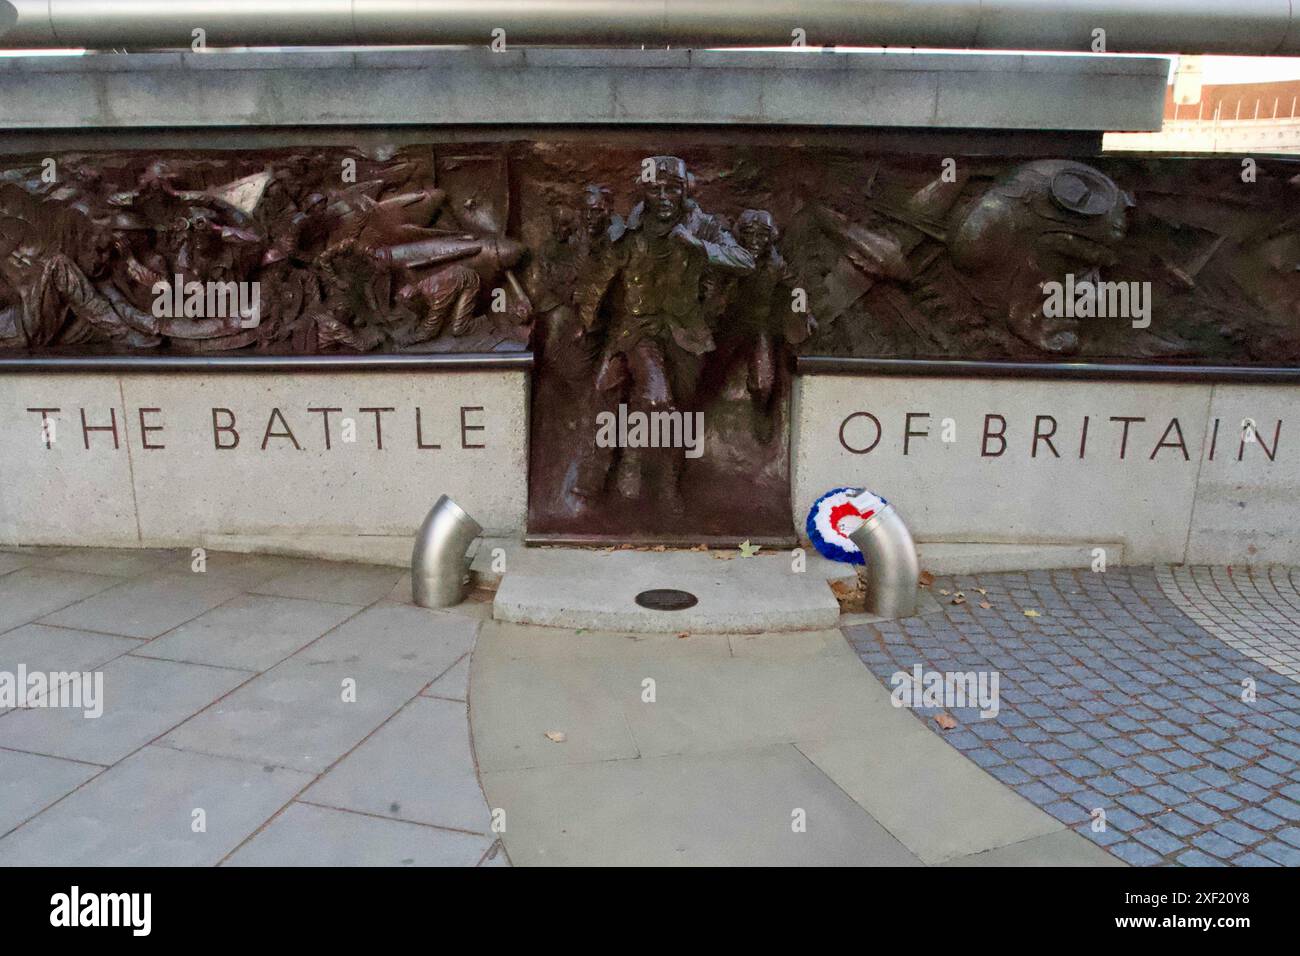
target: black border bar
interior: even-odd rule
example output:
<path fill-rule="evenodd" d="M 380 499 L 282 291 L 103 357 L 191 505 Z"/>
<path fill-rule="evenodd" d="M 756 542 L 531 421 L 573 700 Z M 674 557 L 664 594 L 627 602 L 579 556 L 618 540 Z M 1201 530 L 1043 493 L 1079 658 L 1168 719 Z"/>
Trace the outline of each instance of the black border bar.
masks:
<path fill-rule="evenodd" d="M 807 375 L 886 375 L 903 376 L 1157 382 L 1209 384 L 1224 383 L 1251 384 L 1300 384 L 1300 368 L 1278 367 L 1179 365 L 1150 365 L 1079 362 L 1006 362 L 963 360 L 936 360 L 810 356 L 798 356 L 795 371 Z"/>
<path fill-rule="evenodd" d="M 528 351 L 469 353 L 287 356 L 283 355 L 191 356 L 0 357 L 0 372 L 115 372 L 138 373 L 161 372 L 203 372 L 208 373 L 273 371 L 296 372 L 400 371 L 438 370 L 447 371 L 508 370 L 530 370 L 534 364 L 533 353 Z"/>
<path fill-rule="evenodd" d="M 1169 365 L 1075 362 L 1017 362 L 801 356 L 796 359 L 796 372 L 806 375 L 888 375 L 901 376 L 1158 382 L 1179 383 L 1300 384 L 1300 367 Z M 512 352 L 360 355 L 120 356 L 54 357 L 0 357 L 0 372 L 245 372 L 268 371 L 305 372 L 444 370 L 531 370 L 535 359 L 531 351 Z"/>

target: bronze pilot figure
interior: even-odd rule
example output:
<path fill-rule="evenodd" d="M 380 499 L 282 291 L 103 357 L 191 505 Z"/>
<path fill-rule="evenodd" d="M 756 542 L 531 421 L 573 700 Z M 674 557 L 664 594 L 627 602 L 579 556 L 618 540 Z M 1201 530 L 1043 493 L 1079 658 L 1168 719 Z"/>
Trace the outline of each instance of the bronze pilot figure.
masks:
<path fill-rule="evenodd" d="M 756 266 L 753 272 L 734 278 L 725 296 L 726 307 L 719 328 L 719 357 L 725 366 L 743 356 L 746 372 L 745 384 L 753 405 L 753 432 L 762 444 L 771 440 L 775 421 L 771 406 L 783 352 L 782 343 L 798 344 L 806 340 L 817 325 L 807 308 L 806 294 L 800 290 L 792 272 L 775 246 L 778 232 L 773 216 L 767 210 L 745 209 L 737 220 L 736 233 L 741 245 L 754 259 Z"/>
<path fill-rule="evenodd" d="M 689 412 L 692 408 L 705 356 L 716 348 L 702 299 L 701 281 L 707 268 L 744 275 L 754 269 L 754 260 L 714 218 L 701 210 L 688 194 L 688 173 L 683 159 L 657 155 L 642 162 L 643 199 L 631 211 L 623 234 L 580 281 L 575 299 L 582 328 L 586 334 L 603 334 L 603 351 L 596 378 L 597 410 L 613 411 L 621 403 L 643 412 Z M 616 449 L 597 447 L 593 439 L 578 467 L 573 493 L 588 502 L 602 495 Z M 644 493 L 645 449 L 627 448 L 620 452 L 615 485 L 624 499 L 640 499 Z M 684 461 L 681 449 L 658 450 L 665 474 L 654 494 L 670 512 L 681 513 L 683 505 L 678 486 Z"/>

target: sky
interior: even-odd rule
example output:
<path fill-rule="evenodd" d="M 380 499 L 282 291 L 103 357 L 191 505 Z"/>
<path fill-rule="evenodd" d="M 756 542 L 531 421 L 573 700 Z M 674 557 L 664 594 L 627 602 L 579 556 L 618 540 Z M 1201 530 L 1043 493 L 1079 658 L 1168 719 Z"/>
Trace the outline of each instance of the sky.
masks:
<path fill-rule="evenodd" d="M 1203 83 L 1212 85 L 1234 83 L 1269 82 L 1300 79 L 1300 58 L 1271 57 L 1202 56 Z"/>

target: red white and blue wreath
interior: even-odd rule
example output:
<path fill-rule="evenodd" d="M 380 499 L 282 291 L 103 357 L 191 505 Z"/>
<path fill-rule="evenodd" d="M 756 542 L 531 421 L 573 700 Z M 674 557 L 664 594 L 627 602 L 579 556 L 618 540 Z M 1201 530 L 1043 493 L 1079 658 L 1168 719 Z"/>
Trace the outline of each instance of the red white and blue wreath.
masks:
<path fill-rule="evenodd" d="M 820 554 L 832 560 L 859 565 L 865 564 L 864 555 L 848 536 L 888 503 L 885 499 L 862 488 L 845 487 L 832 490 L 818 499 L 811 508 L 806 521 L 807 535 Z"/>

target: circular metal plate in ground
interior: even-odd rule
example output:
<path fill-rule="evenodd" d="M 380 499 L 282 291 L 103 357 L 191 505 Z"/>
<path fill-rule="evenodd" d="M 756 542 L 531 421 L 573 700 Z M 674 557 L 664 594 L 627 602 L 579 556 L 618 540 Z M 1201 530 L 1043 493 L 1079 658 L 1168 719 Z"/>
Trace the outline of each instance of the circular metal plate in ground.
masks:
<path fill-rule="evenodd" d="M 675 589 L 651 589 L 638 594 L 635 599 L 637 604 L 648 609 L 670 611 L 682 610 L 695 606 L 698 602 L 698 598 L 689 592 Z"/>

